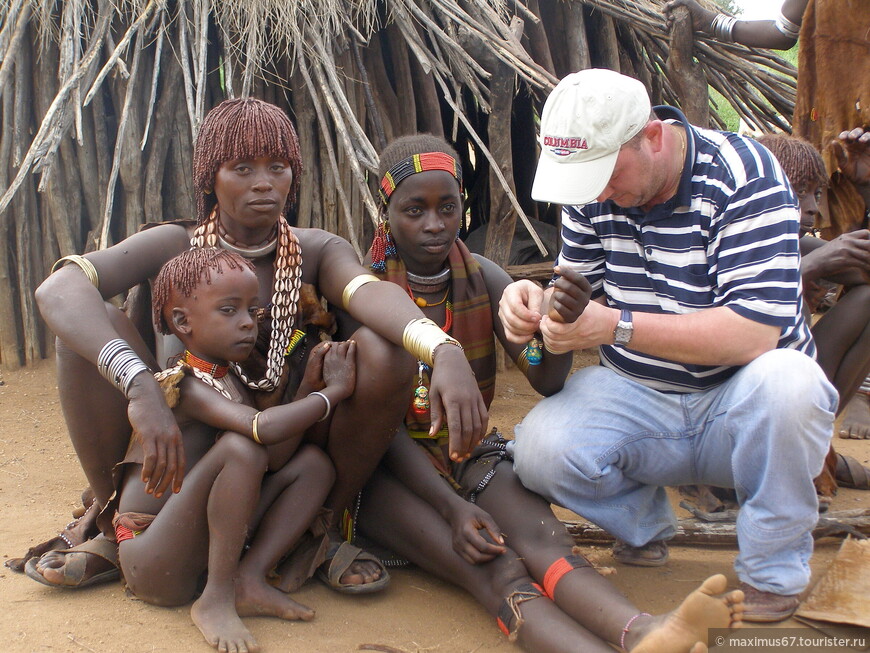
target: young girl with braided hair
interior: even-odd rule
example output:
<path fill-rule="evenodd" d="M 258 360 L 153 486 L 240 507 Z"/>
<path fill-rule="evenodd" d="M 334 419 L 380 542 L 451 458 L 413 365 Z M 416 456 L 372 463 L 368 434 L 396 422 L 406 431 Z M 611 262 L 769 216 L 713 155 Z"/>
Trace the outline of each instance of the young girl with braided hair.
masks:
<path fill-rule="evenodd" d="M 157 497 L 180 490 L 186 467 L 180 431 L 150 371 L 161 370 L 174 350 L 171 343 L 152 340 L 153 325 L 134 326 L 139 310 L 119 311 L 106 301 L 154 277 L 165 262 L 191 246 L 216 246 L 242 255 L 254 263 L 265 315 L 255 353 L 236 370 L 263 403 L 286 402 L 294 396 L 298 379 L 287 374 L 303 364 L 307 351 L 288 350 L 299 317 L 298 298 L 309 284 L 317 297 L 343 308 L 362 325 L 354 334 L 360 380 L 351 396 L 334 406 L 330 416 L 307 431 L 306 439 L 327 451 L 337 476 L 325 506 L 332 511 L 327 575 L 333 587 L 350 591 L 373 591 L 384 587 L 389 578 L 377 560 L 340 542 L 336 525 L 340 514 L 361 488 L 387 448 L 404 409 L 415 360 L 422 357 L 436 365 L 430 394 L 436 423 L 449 422 L 453 436 L 451 456 L 464 458 L 486 431 L 487 411 L 462 351 L 439 330 L 426 324 L 418 307 L 394 284 L 376 283 L 346 240 L 319 229 L 291 227 L 287 219 L 300 184 L 301 168 L 298 141 L 293 125 L 281 108 L 252 98 L 225 101 L 206 114 L 194 150 L 194 183 L 197 193 L 197 224 L 161 224 L 142 231 L 105 250 L 62 258 L 57 269 L 36 291 L 41 314 L 58 338 L 58 388 L 71 439 L 100 509 L 112 494 L 112 469 L 124 456 L 132 427 L 141 435 L 144 452 L 142 478 L 147 491 Z M 57 587 L 81 587 L 117 576 L 111 526 L 101 522 L 102 534 L 81 544 L 81 528 L 65 531 L 57 549 L 27 562 L 27 573 L 37 581 Z"/>
<path fill-rule="evenodd" d="M 137 598 L 162 606 L 182 605 L 196 597 L 203 576 L 207 582 L 191 608 L 191 617 L 207 641 L 220 651 L 257 651 L 257 643 L 239 617 L 272 616 L 290 620 L 311 620 L 315 613 L 266 581 L 267 577 L 299 540 L 319 511 L 334 479 L 332 466 L 324 452 L 312 444 L 302 444 L 303 434 L 352 393 L 355 381 L 355 342 L 321 342 L 312 351 L 295 401 L 260 411 L 253 407 L 253 393 L 230 366 L 245 361 L 256 343 L 259 302 L 258 282 L 253 263 L 224 249 L 202 248 L 185 251 L 165 264 L 153 284 L 153 318 L 162 333 L 177 335 L 185 349 L 177 363 L 156 375 L 179 426 L 189 471 L 179 492 L 154 496 L 141 480 L 142 445 L 135 436 L 118 472 L 120 493 L 110 504 L 125 583 Z M 282 444 L 278 464 L 273 446 Z"/>
<path fill-rule="evenodd" d="M 426 391 L 429 370 L 422 360 L 413 384 L 417 391 L 398 434 L 381 465 L 361 495 L 354 525 L 355 532 L 446 580 L 467 589 L 497 620 L 499 628 L 529 651 L 612 651 L 610 643 L 637 652 L 702 651 L 709 627 L 736 627 L 741 623 L 742 591 L 716 596 L 725 590 L 725 576 L 710 577 L 670 615 L 652 616 L 637 609 L 573 549 L 573 539 L 545 500 L 524 488 L 513 471 L 509 445 L 499 434 L 490 434 L 464 463 L 451 460 L 445 447 L 450 432 L 431 430 Z M 380 154 L 380 171 L 384 218 L 367 259 L 375 273 L 400 287 L 421 306 L 424 314 L 461 343 L 488 405 L 494 394 L 496 338 L 540 393 L 556 393 L 571 364 L 571 355 L 528 350 L 506 340 L 498 314 L 498 302 L 510 276 L 488 259 L 470 253 L 457 236 L 463 213 L 461 164 L 455 151 L 441 138 L 425 134 L 398 138 Z"/>

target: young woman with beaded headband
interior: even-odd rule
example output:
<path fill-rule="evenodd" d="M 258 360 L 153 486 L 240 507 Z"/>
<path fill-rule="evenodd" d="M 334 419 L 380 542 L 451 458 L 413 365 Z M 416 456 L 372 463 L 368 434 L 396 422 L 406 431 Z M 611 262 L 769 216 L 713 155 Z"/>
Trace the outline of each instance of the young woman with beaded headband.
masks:
<path fill-rule="evenodd" d="M 612 651 L 609 642 L 634 651 L 688 651 L 705 638 L 708 626 L 728 627 L 739 622 L 740 592 L 717 598 L 711 595 L 724 589 L 725 577 L 711 577 L 672 614 L 658 618 L 639 611 L 581 556 L 573 553 L 573 538 L 555 517 L 546 501 L 525 489 L 514 474 L 508 443 L 497 433 L 489 434 L 464 463 L 450 460 L 445 445 L 448 433 L 431 431 L 429 410 L 422 392 L 410 403 L 406 417 L 382 464 L 359 497 L 353 535 L 373 541 L 395 553 L 386 559 L 401 565 L 401 557 L 469 591 L 497 620 L 498 627 L 530 651 Z M 455 151 L 441 138 L 423 133 L 394 140 L 381 154 L 380 167 L 384 219 L 367 258 L 374 273 L 402 288 L 436 324 L 461 342 L 487 404 L 493 399 L 496 338 L 540 393 L 553 393 L 571 365 L 571 355 L 545 353 L 537 365 L 531 365 L 524 348 L 506 340 L 498 315 L 498 302 L 511 277 L 487 258 L 471 254 L 456 235 L 463 213 L 461 164 Z M 421 360 L 414 387 L 426 388 L 428 368 Z"/>
<path fill-rule="evenodd" d="M 45 321 L 58 337 L 58 386 L 70 434 L 99 507 L 105 505 L 112 491 L 111 469 L 124 457 L 132 425 L 141 436 L 144 448 L 143 481 L 155 496 L 180 489 L 186 464 L 179 430 L 152 375 L 141 372 L 165 368 L 169 352 L 156 357 L 149 345 L 151 328 L 141 336 L 128 315 L 112 307 L 106 300 L 154 277 L 165 262 L 192 245 L 227 248 L 252 260 L 259 280 L 265 316 L 256 352 L 239 370 L 250 386 L 262 390 L 264 401 L 290 401 L 296 388 L 276 386 L 289 359 L 296 366 L 299 356 L 286 357 L 297 314 L 299 289 L 308 283 L 332 305 L 341 306 L 362 325 L 352 336 L 357 343 L 357 366 L 361 379 L 352 396 L 333 407 L 331 417 L 308 431 L 307 438 L 327 450 L 338 476 L 326 504 L 334 516 L 331 526 L 333 549 L 338 549 L 337 516 L 361 488 L 389 444 L 406 405 L 405 395 L 418 357 L 437 363 L 431 391 L 436 421 L 448 421 L 455 436 L 453 456 L 465 457 L 486 431 L 487 412 L 464 355 L 449 337 L 425 322 L 419 308 L 394 285 L 376 283 L 345 240 L 322 230 L 290 228 L 286 215 L 298 191 L 301 167 L 297 138 L 292 123 L 280 108 L 257 99 L 227 100 L 211 110 L 202 123 L 194 153 L 194 179 L 197 192 L 197 225 L 170 223 L 143 230 L 109 249 L 64 259 L 37 291 L 37 301 Z M 114 576 L 115 543 L 101 535 L 73 549 L 50 552 L 31 563 L 34 578 L 51 585 L 79 587 Z M 364 552 L 344 550 L 341 565 L 329 565 L 333 586 L 346 586 L 352 591 L 372 591 L 384 586 L 387 574 L 376 561 L 364 560 Z M 46 544 L 63 549 L 82 541 L 95 511 L 90 511 L 87 519 L 62 534 L 65 539 Z M 80 574 L 66 568 L 67 556 L 85 555 L 86 564 L 75 565 Z"/>

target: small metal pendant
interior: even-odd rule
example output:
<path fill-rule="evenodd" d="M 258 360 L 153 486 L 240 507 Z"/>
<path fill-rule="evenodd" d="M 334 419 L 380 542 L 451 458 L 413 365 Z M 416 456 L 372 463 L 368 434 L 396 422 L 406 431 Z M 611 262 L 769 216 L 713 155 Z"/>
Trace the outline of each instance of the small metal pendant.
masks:
<path fill-rule="evenodd" d="M 415 414 L 423 416 L 429 412 L 430 407 L 429 394 L 429 390 L 424 384 L 423 376 L 424 370 L 424 364 L 421 360 L 418 364 L 418 386 L 415 390 L 412 404 Z"/>

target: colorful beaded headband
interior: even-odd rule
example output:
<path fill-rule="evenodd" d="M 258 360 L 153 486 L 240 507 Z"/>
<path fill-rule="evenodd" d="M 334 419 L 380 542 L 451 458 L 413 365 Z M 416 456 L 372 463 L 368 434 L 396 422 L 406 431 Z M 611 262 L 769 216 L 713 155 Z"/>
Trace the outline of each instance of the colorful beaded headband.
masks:
<path fill-rule="evenodd" d="M 390 196 L 404 179 L 414 174 L 432 170 L 442 170 L 448 172 L 456 178 L 462 191 L 462 174 L 460 165 L 453 157 L 446 153 L 440 152 L 428 152 L 413 155 L 398 162 L 387 171 L 381 180 L 379 192 L 384 205 L 388 204 Z"/>

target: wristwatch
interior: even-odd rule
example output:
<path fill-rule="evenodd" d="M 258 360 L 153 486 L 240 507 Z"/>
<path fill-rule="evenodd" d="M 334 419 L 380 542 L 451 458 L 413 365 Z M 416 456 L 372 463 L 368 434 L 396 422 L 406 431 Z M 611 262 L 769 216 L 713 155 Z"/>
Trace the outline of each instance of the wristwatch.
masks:
<path fill-rule="evenodd" d="M 614 345 L 626 347 L 630 342 L 633 334 L 632 312 L 622 308 L 620 318 L 614 330 Z"/>

